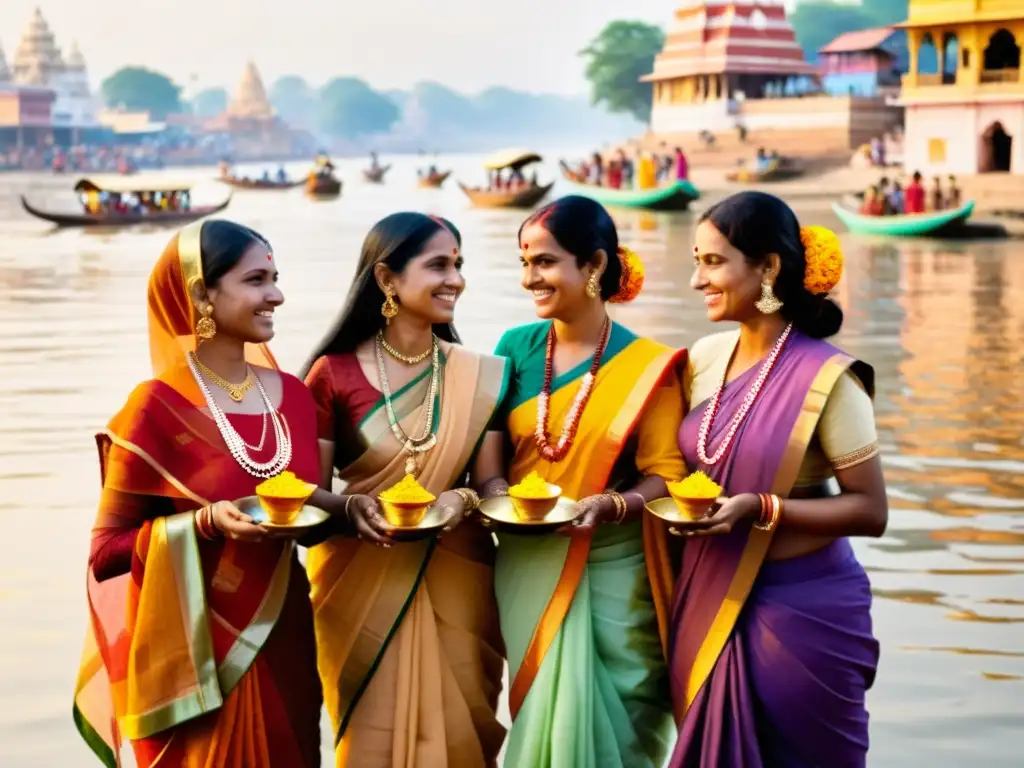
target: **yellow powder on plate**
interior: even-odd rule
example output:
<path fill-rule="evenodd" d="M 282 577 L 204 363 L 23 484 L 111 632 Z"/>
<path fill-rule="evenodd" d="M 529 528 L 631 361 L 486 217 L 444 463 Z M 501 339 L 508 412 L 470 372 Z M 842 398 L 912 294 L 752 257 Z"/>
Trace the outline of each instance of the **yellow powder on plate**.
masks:
<path fill-rule="evenodd" d="M 309 497 L 312 485 L 299 479 L 291 471 L 286 471 L 260 483 L 256 488 L 256 495 L 279 498 L 298 498 Z"/>
<path fill-rule="evenodd" d="M 518 498 L 527 499 L 548 499 L 552 497 L 551 488 L 548 482 L 541 477 L 536 471 L 532 471 L 519 483 L 509 488 L 509 494 Z"/>
<path fill-rule="evenodd" d="M 406 474 L 404 478 L 395 485 L 381 493 L 379 498 L 383 501 L 394 503 L 420 503 L 427 504 L 435 500 L 435 496 L 425 489 L 422 486 L 412 474 Z"/>
<path fill-rule="evenodd" d="M 710 499 L 717 498 L 722 492 L 723 488 L 701 471 L 696 471 L 681 481 L 667 484 L 672 496 L 685 499 Z"/>

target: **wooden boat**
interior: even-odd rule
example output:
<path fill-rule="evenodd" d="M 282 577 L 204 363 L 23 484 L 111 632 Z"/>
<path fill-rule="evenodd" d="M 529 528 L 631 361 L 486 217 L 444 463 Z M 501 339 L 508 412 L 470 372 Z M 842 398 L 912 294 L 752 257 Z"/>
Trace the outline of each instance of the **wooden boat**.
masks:
<path fill-rule="evenodd" d="M 592 199 L 606 206 L 626 207 L 654 211 L 682 211 L 687 209 L 691 202 L 700 198 L 700 193 L 694 185 L 687 180 L 674 182 L 654 189 L 617 189 L 576 181 L 578 174 L 573 173 L 571 169 L 563 168 L 563 174 L 573 193 Z"/>
<path fill-rule="evenodd" d="M 803 175 L 806 170 L 803 166 L 788 159 L 784 158 L 777 163 L 761 171 L 753 170 L 746 168 L 739 168 L 726 174 L 726 179 L 731 182 L 746 183 L 759 183 L 781 181 L 797 178 Z"/>
<path fill-rule="evenodd" d="M 192 207 L 187 210 L 154 212 L 150 213 L 120 213 L 116 212 L 100 213 L 62 214 L 50 213 L 34 207 L 21 195 L 22 206 L 29 214 L 62 227 L 117 226 L 127 226 L 141 224 L 184 224 L 220 212 L 227 208 L 230 202 L 230 196 L 220 204 L 209 206 L 200 206 Z"/>
<path fill-rule="evenodd" d="M 381 166 L 381 167 L 366 169 L 363 170 L 364 179 L 370 183 L 383 183 L 384 177 L 387 171 L 390 169 L 391 165 Z"/>
<path fill-rule="evenodd" d="M 331 174 L 331 175 L 311 175 L 307 179 L 305 183 L 305 189 L 307 194 L 313 197 L 320 198 L 328 198 L 340 196 L 342 189 L 342 181 Z"/>
<path fill-rule="evenodd" d="M 79 227 L 102 226 L 111 227 L 144 224 L 182 224 L 220 212 L 227 208 L 231 200 L 231 194 L 222 202 L 215 205 L 191 206 L 186 210 L 164 210 L 144 212 L 128 212 L 106 211 L 94 213 L 83 212 L 70 214 L 51 213 L 32 206 L 25 197 L 21 195 L 21 204 L 28 214 L 62 227 Z M 176 180 L 161 176 L 151 177 L 133 174 L 128 176 L 115 175 L 109 176 L 95 176 L 79 180 L 73 189 L 76 193 L 103 192 L 118 195 L 130 195 L 139 196 L 156 193 L 169 194 L 189 192 L 193 186 L 190 181 Z"/>
<path fill-rule="evenodd" d="M 912 237 L 936 235 L 962 227 L 973 212 L 975 205 L 974 201 L 969 201 L 956 209 L 919 214 L 889 215 L 864 215 L 844 203 L 833 203 L 832 208 L 835 214 L 851 232 L 862 234 L 884 235 L 898 237 Z"/>
<path fill-rule="evenodd" d="M 488 189 L 468 186 L 459 181 L 459 186 L 475 206 L 482 207 L 509 208 L 531 208 L 545 198 L 552 189 L 553 183 L 544 185 L 533 182 L 510 189 Z M 542 161 L 541 155 L 528 150 L 516 148 L 503 150 L 488 158 L 484 165 L 486 170 L 496 172 L 504 170 L 520 171 L 527 166 Z"/>
<path fill-rule="evenodd" d="M 544 199 L 553 187 L 553 183 L 546 185 L 534 185 L 514 190 L 490 190 L 468 187 L 460 182 L 459 186 L 476 207 L 509 208 L 530 208 L 537 204 Z"/>
<path fill-rule="evenodd" d="M 218 179 L 223 183 L 234 188 L 248 190 L 271 191 L 287 190 L 299 187 L 304 185 L 306 181 L 300 180 L 278 181 L 274 180 L 254 179 L 248 179 L 229 176 Z"/>
<path fill-rule="evenodd" d="M 445 172 L 429 175 L 421 176 L 418 181 L 418 186 L 421 188 L 440 188 L 451 174 L 453 172 L 449 170 Z"/>

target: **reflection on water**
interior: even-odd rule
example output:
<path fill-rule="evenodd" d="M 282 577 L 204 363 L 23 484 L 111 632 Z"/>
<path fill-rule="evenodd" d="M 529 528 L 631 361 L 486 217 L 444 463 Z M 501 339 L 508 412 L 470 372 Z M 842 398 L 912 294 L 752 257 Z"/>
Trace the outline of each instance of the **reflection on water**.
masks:
<path fill-rule="evenodd" d="M 882 540 L 855 542 L 876 591 L 875 623 L 884 651 L 878 681 L 870 696 L 874 765 L 1008 765 L 1017 758 L 1024 673 L 1024 355 L 1024 245 L 1013 243 L 870 242 L 846 237 L 847 273 L 837 292 L 848 319 L 838 343 L 877 367 L 877 416 L 892 507 L 890 530 Z M 148 271 L 172 232 L 159 229 L 114 233 L 56 232 L 22 214 L 13 196 L 0 198 L 0 519 L 0 627 L 0 749 L 0 765 L 25 766 L 77 765 L 86 758 L 68 715 L 83 623 L 83 564 L 99 485 L 92 436 L 147 373 L 144 297 Z M 451 217 L 464 232 L 468 291 L 460 303 L 459 325 L 468 345 L 491 349 L 506 327 L 533 319 L 532 306 L 520 289 L 515 235 L 520 213 L 468 209 L 457 188 L 416 191 L 414 162 L 398 161 L 384 187 L 359 184 L 356 162 L 341 163 L 346 194 L 335 203 L 309 204 L 299 192 L 237 194 L 228 213 L 265 233 L 276 246 L 287 302 L 280 312 L 275 351 L 288 369 L 298 366 L 337 310 L 346 292 L 362 237 L 376 218 L 408 207 Z M 642 299 L 614 312 L 635 331 L 683 346 L 711 329 L 688 287 L 693 217 L 617 211 L 622 240 L 646 258 L 648 279 Z M 74 205 L 65 192 L 72 179 L 4 177 L 49 204 Z M 477 158 L 452 158 L 456 177 L 478 178 Z M 824 205 L 802 209 L 806 223 L 834 224 Z"/>

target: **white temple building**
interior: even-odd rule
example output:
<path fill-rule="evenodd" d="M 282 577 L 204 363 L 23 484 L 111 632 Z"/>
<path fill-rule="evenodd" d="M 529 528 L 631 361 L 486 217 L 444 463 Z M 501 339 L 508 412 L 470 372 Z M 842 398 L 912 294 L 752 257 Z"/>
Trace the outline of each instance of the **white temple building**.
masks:
<path fill-rule="evenodd" d="M 23 33 L 14 53 L 11 65 L 11 79 L 14 85 L 51 89 L 55 95 L 51 115 L 53 129 L 95 129 L 101 127 L 98 120 L 99 104 L 89 85 L 86 63 L 77 46 L 73 43 L 67 57 L 63 56 L 54 35 L 38 7 Z"/>

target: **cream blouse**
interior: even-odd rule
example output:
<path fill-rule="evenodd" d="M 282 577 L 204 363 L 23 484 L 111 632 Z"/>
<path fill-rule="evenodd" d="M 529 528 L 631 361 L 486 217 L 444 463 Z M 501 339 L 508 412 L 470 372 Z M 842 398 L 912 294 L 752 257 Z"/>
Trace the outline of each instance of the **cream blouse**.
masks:
<path fill-rule="evenodd" d="M 798 475 L 797 486 L 816 485 L 834 476 L 834 471 L 851 468 L 878 455 L 878 441 L 872 401 L 860 381 L 848 370 L 836 382 L 827 400 Z M 690 349 L 687 367 L 684 377 L 684 391 L 691 406 L 702 403 L 713 395 L 719 384 L 738 339 L 739 331 L 728 331 L 701 338 Z"/>

